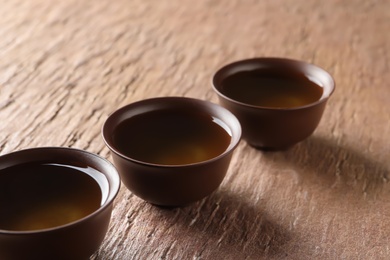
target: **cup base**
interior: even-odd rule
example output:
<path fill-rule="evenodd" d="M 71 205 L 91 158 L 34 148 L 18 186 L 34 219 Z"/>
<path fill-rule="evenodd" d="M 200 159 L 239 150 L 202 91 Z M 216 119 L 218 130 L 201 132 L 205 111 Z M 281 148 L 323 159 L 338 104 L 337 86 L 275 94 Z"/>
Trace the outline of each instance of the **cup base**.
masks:
<path fill-rule="evenodd" d="M 258 150 L 265 152 L 274 152 L 283 151 L 287 150 L 292 147 L 292 145 L 288 146 L 276 147 L 263 146 L 249 143 L 250 142 L 247 142 L 250 146 Z"/>

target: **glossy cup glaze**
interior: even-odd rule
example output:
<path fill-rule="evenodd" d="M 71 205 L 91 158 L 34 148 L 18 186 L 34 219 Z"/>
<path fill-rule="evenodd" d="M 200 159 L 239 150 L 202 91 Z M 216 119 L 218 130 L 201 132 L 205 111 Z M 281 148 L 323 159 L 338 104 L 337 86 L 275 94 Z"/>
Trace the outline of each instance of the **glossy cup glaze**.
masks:
<path fill-rule="evenodd" d="M 218 188 L 224 178 L 229 166 L 233 151 L 236 147 L 240 140 L 241 134 L 241 128 L 239 122 L 232 113 L 220 106 L 209 102 L 195 99 L 179 97 L 165 97 L 161 98 L 154 98 L 133 103 L 119 109 L 109 116 L 102 129 L 102 134 L 105 142 L 111 151 L 111 155 L 125 185 L 129 190 L 139 197 L 153 204 L 164 206 L 182 206 L 201 199 L 208 195 Z M 120 152 L 113 141 L 113 134 L 120 123 L 129 118 L 146 112 L 159 110 L 168 108 L 180 111 L 196 111 L 216 118 L 222 121 L 228 128 L 231 133 L 231 139 L 230 143 L 225 151 L 216 157 L 205 161 L 195 163 L 178 165 L 167 165 L 151 163 L 146 161 L 141 161 L 130 157 Z"/>
<path fill-rule="evenodd" d="M 80 150 L 70 148 L 52 147 L 46 147 L 23 150 L 4 155 L 0 157 L 0 175 L 2 169 L 26 163 L 54 163 L 70 165 L 80 167 L 90 167 L 104 174 L 108 183 L 108 194 L 104 202 L 97 210 L 85 217 L 73 222 L 53 228 L 29 231 L 12 231 L 0 229 L 0 259 L 4 260 L 57 259 L 61 260 L 78 259 L 88 259 L 98 249 L 104 238 L 108 228 L 114 200 L 120 187 L 120 178 L 114 166 L 106 160 L 94 154 Z"/>
<path fill-rule="evenodd" d="M 218 95 L 220 104 L 232 112 L 239 120 L 241 124 L 243 133 L 243 138 L 251 145 L 257 148 L 265 150 L 280 150 L 285 149 L 303 140 L 311 135 L 318 125 L 323 114 L 327 102 L 334 90 L 335 86 L 334 80 L 330 74 L 317 66 L 300 61 L 282 58 L 255 58 L 235 62 L 227 65 L 219 69 L 213 77 L 212 82 L 213 89 Z M 231 97 L 225 95 L 221 90 L 223 80 L 229 76 L 242 71 L 258 70 L 259 69 L 276 69 L 282 71 L 287 71 L 295 73 L 304 74 L 307 78 L 323 88 L 323 93 L 321 98 L 317 101 L 304 106 L 289 108 L 277 108 L 257 106 L 245 103 L 235 100 Z"/>

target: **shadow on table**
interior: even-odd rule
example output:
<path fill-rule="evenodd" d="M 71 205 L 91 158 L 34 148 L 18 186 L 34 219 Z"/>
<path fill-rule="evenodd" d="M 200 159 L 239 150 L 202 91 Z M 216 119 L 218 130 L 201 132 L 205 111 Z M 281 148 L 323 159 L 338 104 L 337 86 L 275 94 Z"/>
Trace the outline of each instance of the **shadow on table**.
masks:
<path fill-rule="evenodd" d="M 386 162 L 381 162 L 379 158 L 375 158 L 369 154 L 344 145 L 339 145 L 333 140 L 313 136 L 306 140 L 286 151 L 280 152 L 267 152 L 263 153 L 264 157 L 277 163 L 284 164 L 288 167 L 291 167 L 298 172 L 303 181 L 312 181 L 319 182 L 323 185 L 329 185 L 330 187 L 342 189 L 343 191 L 352 192 L 352 191 L 370 196 L 375 194 L 381 190 L 383 186 L 388 180 L 390 171 L 389 166 Z"/>
<path fill-rule="evenodd" d="M 191 238 L 191 243 L 199 245 L 193 247 L 199 249 L 199 258 L 203 259 L 260 259 L 273 257 L 284 258 L 285 254 L 284 246 L 290 239 L 289 232 L 282 227 L 265 212 L 262 210 L 261 205 L 251 204 L 242 197 L 226 190 L 220 189 L 207 198 L 199 202 L 184 208 L 176 209 L 167 209 L 161 208 L 159 213 L 171 218 L 173 225 L 177 228 L 185 230 L 186 234 L 194 234 Z M 181 212 L 173 220 L 172 215 L 177 211 Z"/>
<path fill-rule="evenodd" d="M 191 256 L 195 259 L 290 259 L 286 252 L 311 250 L 303 247 L 296 240 L 303 239 L 298 232 L 290 231 L 289 226 L 278 217 L 273 216 L 267 212 L 260 201 L 252 200 L 249 192 L 242 194 L 231 191 L 226 187 L 220 187 L 217 191 L 205 199 L 182 208 L 163 208 L 154 206 L 144 202 L 147 213 L 144 217 L 150 222 L 152 235 L 147 235 L 144 243 L 150 247 L 151 253 L 165 240 L 173 242 L 163 247 L 162 255 L 169 251 L 171 255 L 182 256 Z M 340 199 L 346 194 L 360 203 L 361 197 L 356 194 L 368 194 L 367 198 L 380 192 L 389 175 L 389 164 L 380 158 L 376 158 L 367 153 L 345 145 L 338 145 L 335 141 L 314 136 L 286 151 L 280 152 L 260 152 L 264 163 L 275 163 L 275 168 L 286 169 L 291 168 L 298 174 L 302 185 L 310 185 L 315 192 L 320 185 L 332 194 L 337 190 L 343 193 Z"/>

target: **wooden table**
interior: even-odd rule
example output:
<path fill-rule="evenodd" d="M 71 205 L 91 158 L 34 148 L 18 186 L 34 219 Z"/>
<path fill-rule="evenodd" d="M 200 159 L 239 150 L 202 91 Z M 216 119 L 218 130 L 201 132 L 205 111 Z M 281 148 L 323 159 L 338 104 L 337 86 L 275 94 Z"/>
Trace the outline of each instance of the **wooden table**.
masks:
<path fill-rule="evenodd" d="M 241 142 L 235 153 L 225 180 L 215 193 L 203 200 L 184 208 L 164 209 L 153 206 L 134 196 L 123 186 L 117 198 L 109 231 L 94 259 L 390 259 L 390 254 L 390 84 L 390 0 L 329 0 L 325 1 L 305 0 L 222 1 L 212 0 L 187 1 L 115 0 L 28 0 L 0 0 L 0 144 L 1 154 L 36 146 L 64 146 L 84 149 L 109 159 L 109 151 L 101 140 L 100 129 L 108 114 L 126 104 L 143 99 L 160 96 L 186 96 L 218 102 L 209 80 L 216 69 L 226 63 L 240 59 L 258 56 L 281 56 L 308 61 L 323 67 L 333 75 L 337 84 L 335 94 L 331 97 L 320 125 L 314 135 L 285 152 L 260 152 Z"/>

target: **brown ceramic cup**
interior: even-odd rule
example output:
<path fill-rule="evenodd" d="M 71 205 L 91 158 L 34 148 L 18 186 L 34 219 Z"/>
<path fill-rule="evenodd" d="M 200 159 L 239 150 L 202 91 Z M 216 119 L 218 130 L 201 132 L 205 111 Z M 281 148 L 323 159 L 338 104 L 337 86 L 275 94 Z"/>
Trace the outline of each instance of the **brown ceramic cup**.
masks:
<path fill-rule="evenodd" d="M 324 70 L 314 65 L 300 61 L 282 58 L 254 58 L 252 59 L 242 60 L 224 66 L 215 73 L 212 80 L 212 85 L 214 90 L 217 94 L 221 105 L 231 111 L 239 120 L 241 124 L 243 133 L 243 139 L 247 141 L 250 145 L 263 150 L 280 150 L 285 149 L 303 140 L 311 135 L 318 125 L 323 114 L 327 101 L 333 92 L 335 87 L 335 83 L 331 75 Z M 323 89 L 322 96 L 315 102 L 302 106 L 287 108 L 279 108 L 262 106 L 258 106 L 238 101 L 233 97 L 226 94 L 223 89 L 222 83 L 226 78 L 239 72 L 258 70 L 264 70 L 277 71 L 290 74 L 302 75 Z M 239 83 L 236 88 L 240 88 Z"/>
<path fill-rule="evenodd" d="M 105 143 L 111 151 L 112 158 L 124 184 L 134 194 L 144 200 L 156 205 L 165 206 L 182 206 L 201 199 L 208 195 L 218 188 L 224 178 L 229 166 L 233 151 L 239 143 L 241 135 L 241 128 L 239 122 L 233 114 L 221 106 L 205 101 L 195 99 L 180 97 L 165 97 L 148 99 L 133 103 L 119 109 L 108 117 L 102 129 L 102 133 Z M 168 109 L 172 115 L 176 113 L 184 114 L 189 120 L 193 120 L 194 113 L 209 117 L 220 124 L 229 134 L 229 138 L 227 146 L 221 153 L 214 157 L 207 160 L 198 162 L 173 165 L 169 165 L 142 160 L 122 152 L 115 141 L 115 137 L 118 127 L 124 120 L 136 117 L 141 116 L 145 113 L 153 111 L 163 111 Z M 131 143 L 124 143 L 128 148 L 137 144 Z M 176 130 L 172 130 L 172 135 L 181 134 Z M 166 152 L 172 148 L 168 144 Z"/>
<path fill-rule="evenodd" d="M 102 192 L 99 198 L 102 202 L 99 208 L 87 216 L 66 224 L 49 228 L 29 231 L 0 229 L 0 259 L 4 260 L 55 259 L 88 259 L 99 248 L 106 234 L 109 224 L 114 200 L 120 187 L 120 179 L 116 170 L 112 164 L 106 160 L 94 154 L 80 150 L 70 148 L 50 147 L 23 150 L 4 155 L 0 157 L 0 174 L 6 174 L 6 168 L 27 164 L 31 165 L 38 164 L 60 164 L 89 169 L 88 173 L 98 184 Z M 16 185 L 11 189 L 19 189 L 21 193 L 26 192 L 26 190 L 20 190 L 23 187 L 27 187 L 31 184 L 23 180 L 18 180 L 21 184 L 20 186 Z M 10 205 L 1 201 L 11 199 L 12 198 L 4 197 L 0 198 L 0 205 Z M 28 188 L 29 192 L 34 192 L 34 187 Z M 0 211 L 4 213 L 8 209 L 1 208 Z M 31 193 L 25 193 L 26 197 L 31 196 Z M 55 174 L 58 172 L 54 171 L 50 174 Z M 47 194 L 48 197 L 53 194 Z"/>

